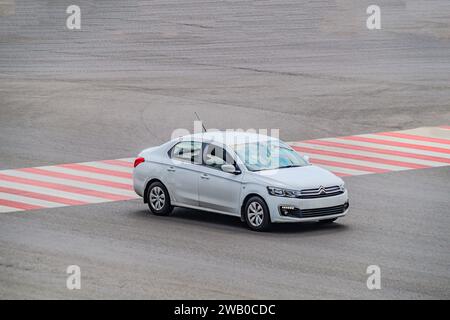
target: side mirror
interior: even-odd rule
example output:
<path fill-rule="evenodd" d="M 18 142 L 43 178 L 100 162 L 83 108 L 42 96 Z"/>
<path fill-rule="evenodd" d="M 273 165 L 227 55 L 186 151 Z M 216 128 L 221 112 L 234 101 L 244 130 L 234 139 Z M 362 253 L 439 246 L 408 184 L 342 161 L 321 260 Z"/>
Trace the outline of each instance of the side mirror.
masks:
<path fill-rule="evenodd" d="M 310 157 L 307 155 L 303 155 L 304 160 L 309 164 L 310 164 Z"/>
<path fill-rule="evenodd" d="M 209 165 L 221 165 L 225 164 L 225 161 L 221 158 L 216 156 L 208 155 L 207 154 L 207 159 L 205 161 L 206 164 Z"/>
<path fill-rule="evenodd" d="M 222 171 L 233 174 L 239 174 L 241 173 L 240 170 L 237 170 L 234 165 L 228 164 L 223 164 L 221 167 Z"/>

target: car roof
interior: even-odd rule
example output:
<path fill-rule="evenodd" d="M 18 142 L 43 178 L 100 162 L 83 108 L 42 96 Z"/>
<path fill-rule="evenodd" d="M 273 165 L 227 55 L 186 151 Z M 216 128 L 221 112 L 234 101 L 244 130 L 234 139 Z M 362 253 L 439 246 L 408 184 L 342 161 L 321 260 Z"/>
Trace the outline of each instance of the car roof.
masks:
<path fill-rule="evenodd" d="M 261 134 L 251 132 L 235 131 L 212 131 L 210 132 L 205 132 L 188 135 L 178 138 L 182 141 L 197 141 L 227 145 L 234 145 L 238 144 L 259 142 L 274 141 L 278 141 L 278 139 L 276 138 Z"/>

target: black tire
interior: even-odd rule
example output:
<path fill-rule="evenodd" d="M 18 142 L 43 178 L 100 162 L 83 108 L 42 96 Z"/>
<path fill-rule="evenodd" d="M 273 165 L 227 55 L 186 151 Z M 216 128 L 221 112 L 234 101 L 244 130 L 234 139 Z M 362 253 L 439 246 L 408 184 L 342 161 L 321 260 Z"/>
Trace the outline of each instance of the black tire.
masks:
<path fill-rule="evenodd" d="M 166 216 L 170 214 L 173 210 L 173 206 L 171 204 L 170 196 L 165 186 L 161 182 L 158 181 L 151 183 L 148 189 L 147 200 L 148 198 L 148 205 L 151 212 L 156 215 L 162 216 Z"/>
<path fill-rule="evenodd" d="M 244 218 L 246 222 L 248 227 L 252 230 L 257 231 L 267 231 L 270 227 L 271 223 L 269 210 L 265 202 L 261 197 L 257 196 L 252 196 L 254 197 L 249 198 L 246 203 L 244 209 Z M 262 221 L 257 220 L 256 216 L 260 217 Z M 250 214 L 256 212 L 254 213 L 258 212 L 257 214 L 253 215 Z M 251 207 L 253 208 L 250 211 L 249 208 Z M 263 211 L 259 211 L 260 208 Z M 258 213 L 260 212 L 263 214 Z"/>
<path fill-rule="evenodd" d="M 331 219 L 319 220 L 318 223 L 323 224 L 330 224 L 337 220 L 339 218 L 333 218 Z"/>

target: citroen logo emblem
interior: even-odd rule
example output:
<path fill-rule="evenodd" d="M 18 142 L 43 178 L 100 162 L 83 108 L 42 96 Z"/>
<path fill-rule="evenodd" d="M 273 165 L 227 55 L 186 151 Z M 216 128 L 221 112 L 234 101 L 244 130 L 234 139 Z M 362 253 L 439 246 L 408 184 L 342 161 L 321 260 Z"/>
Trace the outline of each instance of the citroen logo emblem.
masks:
<path fill-rule="evenodd" d="M 319 194 L 326 194 L 326 192 L 323 186 L 320 186 L 319 190 Z"/>

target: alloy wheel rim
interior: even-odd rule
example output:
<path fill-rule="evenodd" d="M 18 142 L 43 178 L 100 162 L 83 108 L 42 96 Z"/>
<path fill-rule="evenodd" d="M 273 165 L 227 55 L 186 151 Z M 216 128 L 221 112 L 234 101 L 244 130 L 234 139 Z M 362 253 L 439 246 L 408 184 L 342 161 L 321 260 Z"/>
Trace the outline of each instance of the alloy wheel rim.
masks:
<path fill-rule="evenodd" d="M 161 210 L 164 206 L 165 202 L 165 194 L 161 187 L 155 186 L 157 187 L 152 188 L 150 192 L 150 203 L 153 209 L 157 210 Z"/>
<path fill-rule="evenodd" d="M 247 209 L 247 216 L 249 221 L 251 225 L 255 227 L 259 227 L 262 224 L 264 216 L 264 213 L 262 205 L 257 202 L 251 202 Z"/>

